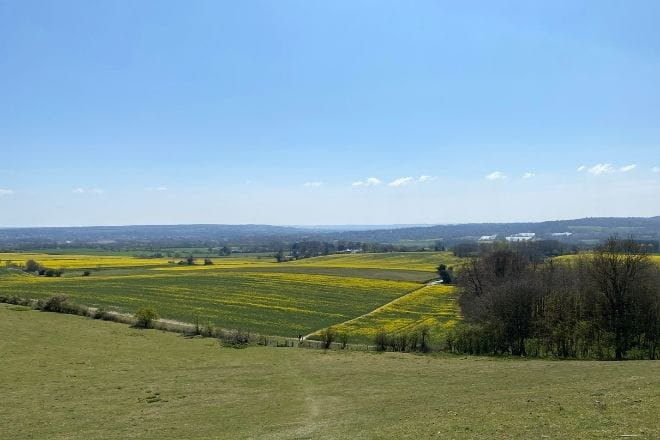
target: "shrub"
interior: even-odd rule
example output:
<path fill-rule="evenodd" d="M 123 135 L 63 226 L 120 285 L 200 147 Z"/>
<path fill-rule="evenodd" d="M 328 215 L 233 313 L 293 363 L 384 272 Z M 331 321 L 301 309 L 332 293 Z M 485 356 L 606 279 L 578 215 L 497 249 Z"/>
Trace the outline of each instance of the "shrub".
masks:
<path fill-rule="evenodd" d="M 8 296 L 0 295 L 0 302 L 6 303 L 14 305 L 27 306 L 29 307 L 33 306 L 33 301 L 29 299 L 26 299 L 15 296 Z"/>
<path fill-rule="evenodd" d="M 202 333 L 202 329 L 200 323 L 200 317 L 197 313 L 193 315 L 193 321 L 194 325 L 193 334 L 196 335 L 201 335 Z"/>
<path fill-rule="evenodd" d="M 204 265 L 212 265 L 214 264 L 212 260 L 208 258 L 205 258 L 204 261 Z"/>
<path fill-rule="evenodd" d="M 418 345 L 420 336 L 419 332 L 415 331 L 414 331 L 409 334 L 408 339 L 408 347 L 410 351 L 415 351 L 418 349 Z"/>
<path fill-rule="evenodd" d="M 159 314 L 154 309 L 150 308 L 140 308 L 135 314 L 136 321 L 135 326 L 143 328 L 150 328 L 154 325 L 152 323 L 160 318 Z"/>
<path fill-rule="evenodd" d="M 36 272 L 40 270 L 42 266 L 36 261 L 31 259 L 27 261 L 26 262 L 25 267 L 25 271 L 28 272 Z"/>
<path fill-rule="evenodd" d="M 248 344 L 250 340 L 250 336 L 249 332 L 241 329 L 238 329 L 233 331 L 221 332 L 219 336 L 222 341 L 224 345 L 235 348 L 245 348 Z"/>
<path fill-rule="evenodd" d="M 346 349 L 349 339 L 349 334 L 347 333 L 339 333 L 337 337 L 338 340 L 341 345 L 341 349 Z"/>
<path fill-rule="evenodd" d="M 374 340 L 376 347 L 377 351 L 386 351 L 389 344 L 389 338 L 387 334 L 384 330 L 380 330 L 375 336 Z"/>
<path fill-rule="evenodd" d="M 329 349 L 331 345 L 334 341 L 336 337 L 336 333 L 332 328 L 328 328 L 321 331 L 320 334 L 321 339 L 322 343 L 324 349 Z"/>
<path fill-rule="evenodd" d="M 91 316 L 94 319 L 108 320 L 112 320 L 112 315 L 107 312 L 103 309 L 99 308 L 95 310 Z"/>
<path fill-rule="evenodd" d="M 204 325 L 201 329 L 200 334 L 205 337 L 212 337 L 216 336 L 216 329 L 214 325 L 209 321 L 208 321 L 205 326 Z"/>
<path fill-rule="evenodd" d="M 40 300 L 37 304 L 37 308 L 42 311 L 80 315 L 87 315 L 89 309 L 84 306 L 70 302 L 67 296 L 63 295 L 57 295 L 44 300 Z"/>
<path fill-rule="evenodd" d="M 87 270 L 83 272 L 82 276 L 90 276 L 91 272 L 90 274 L 90 271 Z"/>
<path fill-rule="evenodd" d="M 410 336 L 406 333 L 400 333 L 396 338 L 398 351 L 402 352 L 407 351 L 409 347 L 408 342 L 408 336 Z"/>
<path fill-rule="evenodd" d="M 426 326 L 422 326 L 419 330 L 419 351 L 425 353 L 430 351 L 430 329 Z"/>

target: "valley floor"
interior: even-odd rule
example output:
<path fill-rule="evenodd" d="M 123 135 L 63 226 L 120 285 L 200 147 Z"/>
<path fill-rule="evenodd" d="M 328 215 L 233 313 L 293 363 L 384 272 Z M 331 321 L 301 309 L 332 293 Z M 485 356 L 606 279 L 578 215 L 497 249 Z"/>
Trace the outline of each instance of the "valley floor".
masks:
<path fill-rule="evenodd" d="M 647 361 L 607 362 L 524 360 L 387 353 L 375 353 L 256 347 L 244 349 L 221 348 L 216 340 L 185 337 L 154 330 L 137 330 L 122 324 L 30 310 L 2 304 L 0 310 L 0 438 L 94 439 L 159 438 L 359 439 L 420 438 L 459 439 L 526 438 L 660 438 L 660 362 Z"/>

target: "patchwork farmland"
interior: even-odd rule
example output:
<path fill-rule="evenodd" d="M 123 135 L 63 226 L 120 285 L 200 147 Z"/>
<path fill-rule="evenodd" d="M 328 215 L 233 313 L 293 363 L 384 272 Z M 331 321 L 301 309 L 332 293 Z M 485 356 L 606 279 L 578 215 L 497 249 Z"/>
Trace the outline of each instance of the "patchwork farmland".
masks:
<path fill-rule="evenodd" d="M 214 259 L 212 265 L 182 265 L 171 259 L 117 256 L 55 255 L 28 253 L 0 254 L 0 259 L 10 268 L 0 269 L 0 294 L 41 300 L 56 295 L 65 295 L 75 302 L 88 306 L 124 313 L 132 313 L 143 307 L 153 307 L 166 319 L 190 322 L 194 319 L 222 328 L 232 329 L 239 328 L 262 334 L 293 337 L 312 333 L 334 325 L 351 334 L 350 339 L 362 343 L 369 342 L 375 325 L 394 330 L 411 329 L 438 316 L 447 327 L 457 319 L 456 307 L 447 307 L 450 296 L 433 294 L 442 290 L 435 287 L 422 288 L 424 282 L 435 277 L 434 269 L 440 263 L 456 264 L 459 260 L 446 252 L 406 253 L 340 255 L 312 258 L 285 263 L 275 263 L 272 259 L 243 257 Z M 28 274 L 10 267 L 14 265 L 23 265 L 31 258 L 44 266 L 63 270 L 62 277 L 47 277 Z M 90 276 L 82 276 L 86 270 Z"/>

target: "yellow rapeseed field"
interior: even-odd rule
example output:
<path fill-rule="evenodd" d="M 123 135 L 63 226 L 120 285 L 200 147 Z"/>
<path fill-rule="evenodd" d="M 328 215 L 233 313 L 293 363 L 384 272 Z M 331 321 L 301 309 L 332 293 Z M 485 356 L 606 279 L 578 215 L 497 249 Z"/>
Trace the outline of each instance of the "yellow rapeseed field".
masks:
<path fill-rule="evenodd" d="M 433 285 L 420 288 L 381 307 L 366 315 L 333 327 L 338 332 L 349 334 L 352 342 L 372 342 L 376 334 L 381 330 L 391 334 L 411 331 L 425 325 L 431 330 L 432 338 L 438 339 L 461 319 L 457 298 L 456 290 L 453 286 Z"/>
<path fill-rule="evenodd" d="M 58 294 L 67 295 L 77 302 L 131 313 L 141 306 L 154 307 L 166 318 L 188 321 L 195 315 L 226 328 L 241 327 L 268 334 L 283 335 L 306 334 L 328 326 L 340 324 L 358 339 L 368 340 L 380 329 L 393 332 L 407 330 L 423 324 L 441 330 L 450 326 L 458 319 L 452 287 L 432 286 L 420 288 L 419 280 L 432 278 L 438 263 L 453 264 L 460 261 L 447 252 L 411 252 L 402 253 L 334 255 L 281 263 L 269 258 L 213 258 L 214 264 L 205 266 L 200 258 L 194 266 L 176 264 L 180 259 L 140 258 L 125 256 L 57 255 L 38 253 L 0 253 L 0 267 L 22 265 L 31 258 L 47 268 L 65 270 L 62 277 L 48 277 L 26 274 L 18 270 L 0 270 L 0 293 L 33 298 L 42 298 Z M 382 308 L 376 308 L 406 294 L 404 298 Z M 81 277 L 83 269 L 92 271 L 90 276 Z M 350 320 L 374 310 L 376 311 L 358 320 Z"/>
<path fill-rule="evenodd" d="M 460 264 L 461 259 L 448 252 L 393 252 L 391 253 L 340 254 L 331 255 L 300 260 L 288 263 L 294 265 L 336 267 L 357 268 L 388 269 L 415 270 L 435 272 L 438 265 L 443 263 L 449 266 Z"/>
<path fill-rule="evenodd" d="M 56 255 L 36 253 L 0 253 L 0 264 L 3 265 L 9 264 L 24 265 L 27 260 L 34 260 L 47 268 L 58 269 L 87 269 L 104 268 L 135 267 L 154 266 L 172 264 L 173 260 L 164 258 L 139 258 L 127 256 L 101 256 L 79 255 Z"/>

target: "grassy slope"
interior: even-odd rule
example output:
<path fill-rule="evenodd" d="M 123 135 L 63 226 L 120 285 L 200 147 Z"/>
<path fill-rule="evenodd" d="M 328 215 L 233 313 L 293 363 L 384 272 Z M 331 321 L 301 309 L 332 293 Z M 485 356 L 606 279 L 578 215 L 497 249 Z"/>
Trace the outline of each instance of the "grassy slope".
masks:
<path fill-rule="evenodd" d="M 111 308 L 124 312 L 132 312 L 144 306 L 155 307 L 163 317 L 190 322 L 196 312 L 204 323 L 209 320 L 218 326 L 226 328 L 242 328 L 264 334 L 290 336 L 309 333 L 324 327 L 342 322 L 368 312 L 418 287 L 416 283 L 318 275 L 270 273 L 263 274 L 220 271 L 185 271 L 181 272 L 157 271 L 148 274 L 107 276 L 100 273 L 87 277 L 47 278 L 13 272 L 0 276 L 0 292 L 29 298 L 43 298 L 62 293 L 81 304 Z"/>
<path fill-rule="evenodd" d="M 286 348 L 221 349 L 213 339 L 188 339 L 169 333 L 136 330 L 120 324 L 32 311 L 15 311 L 16 307 L 0 305 L 0 395 L 0 438 L 98 439 L 155 438 L 235 439 L 346 438 L 358 439 L 391 438 L 403 439 L 438 438 L 506 439 L 515 438 L 619 438 L 623 435 L 635 435 L 641 439 L 659 438 L 660 388 L 660 363 L 647 361 L 613 362 L 526 361 L 452 357 L 442 358 L 389 353 L 331 352 Z"/>

